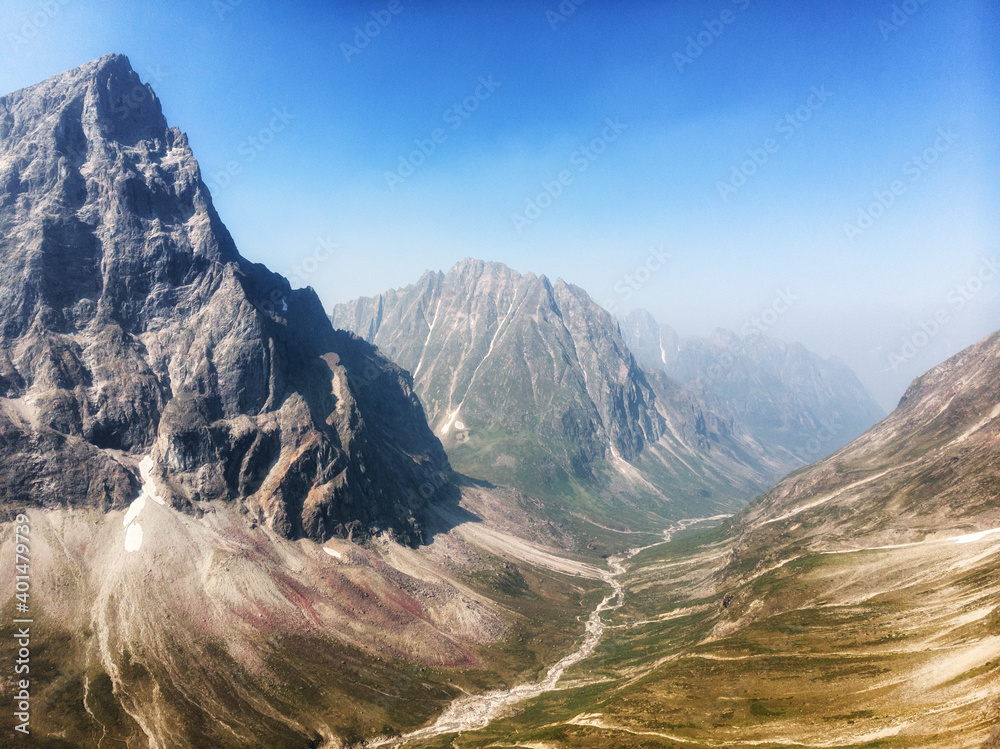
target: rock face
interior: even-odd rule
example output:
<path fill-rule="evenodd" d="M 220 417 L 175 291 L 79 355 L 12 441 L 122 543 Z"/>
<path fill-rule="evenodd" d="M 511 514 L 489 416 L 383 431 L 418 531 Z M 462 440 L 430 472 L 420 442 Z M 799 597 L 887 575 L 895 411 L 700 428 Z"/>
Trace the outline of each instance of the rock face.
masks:
<path fill-rule="evenodd" d="M 622 320 L 623 336 L 644 368 L 662 371 L 699 392 L 709 394 L 760 442 L 784 454 L 789 468 L 819 459 L 848 443 L 885 415 L 850 368 L 836 360 L 826 360 L 798 344 L 789 344 L 761 335 L 741 337 L 730 331 L 718 330 L 708 338 L 680 339 L 675 331 L 658 323 L 647 311 L 635 310 Z"/>
<path fill-rule="evenodd" d="M 124 56 L 111 55 L 0 99 L 0 367 L 0 504 L 120 508 L 137 495 L 137 459 L 151 453 L 157 478 L 174 506 L 196 512 L 201 501 L 225 498 L 240 502 L 286 537 L 305 535 L 318 540 L 388 529 L 409 542 L 421 538 L 420 509 L 428 499 L 451 492 L 446 454 L 428 427 L 408 375 L 359 338 L 334 330 L 312 290 L 292 291 L 286 280 L 242 258 L 214 209 L 185 135 L 166 123 L 154 92 L 141 82 Z"/>
<path fill-rule="evenodd" d="M 783 466 L 709 395 L 702 395 L 660 372 L 640 368 L 621 335 L 617 321 L 578 287 L 530 274 L 523 275 L 499 263 L 465 260 L 446 273 L 427 272 L 415 285 L 335 306 L 331 317 L 335 325 L 358 333 L 414 375 L 414 386 L 456 466 L 464 472 L 538 495 L 573 497 L 589 492 L 599 499 L 592 507 L 612 508 L 615 496 L 627 505 L 635 496 L 648 495 L 654 513 L 669 504 L 668 514 L 729 510 L 783 474 Z"/>
<path fill-rule="evenodd" d="M 593 463 L 615 453 L 629 460 L 662 434 L 664 423 L 654 409 L 651 388 L 618 334 L 616 322 L 577 287 L 531 274 L 523 275 L 499 263 L 465 260 L 446 274 L 428 272 L 413 286 L 335 307 L 332 317 L 334 324 L 361 334 L 414 376 L 414 381 L 436 433 L 450 444 L 471 442 L 493 462 L 510 453 L 512 444 L 524 440 L 548 446 L 548 454 L 571 473 L 585 476 Z"/>

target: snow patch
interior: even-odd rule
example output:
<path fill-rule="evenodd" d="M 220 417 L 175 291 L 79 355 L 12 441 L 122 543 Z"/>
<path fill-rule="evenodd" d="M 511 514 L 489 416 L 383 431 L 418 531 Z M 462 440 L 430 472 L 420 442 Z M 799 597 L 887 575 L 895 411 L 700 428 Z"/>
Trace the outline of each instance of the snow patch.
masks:
<path fill-rule="evenodd" d="M 325 547 L 323 547 L 323 551 L 329 555 L 337 559 L 342 559 L 342 554 L 338 551 Z"/>
<path fill-rule="evenodd" d="M 441 429 L 441 435 L 447 435 L 453 426 L 455 426 L 460 412 L 461 404 L 460 404 L 459 408 L 455 409 L 448 417 L 445 423 Z"/>
<path fill-rule="evenodd" d="M 143 532 L 141 526 L 137 521 L 146 505 L 147 499 L 151 499 L 156 503 L 162 506 L 166 504 L 158 492 L 152 477 L 152 470 L 155 464 L 151 456 L 146 455 L 139 463 L 139 471 L 143 482 L 139 496 L 132 502 L 123 519 L 123 525 L 126 529 L 124 545 L 127 552 L 136 552 L 141 548 L 143 540 Z"/>
<path fill-rule="evenodd" d="M 130 524 L 126 532 L 124 545 L 127 552 L 136 552 L 141 548 L 143 540 L 143 533 L 141 525 L 137 522 Z"/>
<path fill-rule="evenodd" d="M 332 392 L 336 400 L 336 409 L 338 413 L 343 413 L 346 409 L 345 383 L 343 371 L 338 369 L 335 373 L 332 382 Z"/>
<path fill-rule="evenodd" d="M 958 544 L 965 544 L 977 542 L 995 534 L 1000 533 L 1000 528 L 988 530 L 979 532 L 950 538 L 948 540 Z"/>
<path fill-rule="evenodd" d="M 123 519 L 123 527 L 128 528 L 131 523 L 138 518 L 138 517 L 145 505 L 146 499 L 146 495 L 145 491 L 142 491 L 137 499 L 132 502 Z"/>
<path fill-rule="evenodd" d="M 143 481 L 143 493 L 161 506 L 165 506 L 165 501 L 160 495 L 156 487 L 152 477 L 152 471 L 154 464 L 152 457 L 147 455 L 140 461 L 139 466 L 140 474 Z"/>

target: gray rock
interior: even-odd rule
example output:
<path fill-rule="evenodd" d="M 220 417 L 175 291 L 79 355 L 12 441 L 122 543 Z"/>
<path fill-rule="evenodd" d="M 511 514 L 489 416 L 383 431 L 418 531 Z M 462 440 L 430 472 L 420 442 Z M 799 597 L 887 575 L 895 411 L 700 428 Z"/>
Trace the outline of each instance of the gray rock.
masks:
<path fill-rule="evenodd" d="M 664 422 L 653 406 L 653 392 L 620 337 L 615 320 L 577 287 L 531 274 L 522 275 L 502 264 L 467 259 L 445 274 L 428 272 L 413 286 L 334 307 L 333 323 L 363 336 L 412 373 L 432 426 L 448 445 L 462 444 L 480 454 L 478 464 L 489 466 L 503 456 L 512 456 L 523 462 L 536 461 L 539 450 L 555 469 L 580 477 L 588 475 L 593 463 L 610 456 L 611 450 L 630 460 L 663 433 Z M 502 469 L 487 477 L 504 480 Z"/>
<path fill-rule="evenodd" d="M 123 507 L 138 491 L 135 464 L 145 453 L 154 456 L 156 473 L 173 506 L 195 512 L 202 501 L 224 499 L 241 502 L 287 537 L 305 535 L 318 540 L 390 530 L 404 541 L 417 542 L 424 533 L 419 513 L 426 502 L 454 498 L 447 455 L 428 427 L 408 374 L 360 339 L 334 330 L 313 290 L 292 291 L 285 279 L 243 259 L 215 210 L 185 135 L 167 125 L 152 89 L 142 83 L 124 56 L 111 55 L 0 99 L 0 389 L 0 502 L 9 509 L 25 505 Z"/>

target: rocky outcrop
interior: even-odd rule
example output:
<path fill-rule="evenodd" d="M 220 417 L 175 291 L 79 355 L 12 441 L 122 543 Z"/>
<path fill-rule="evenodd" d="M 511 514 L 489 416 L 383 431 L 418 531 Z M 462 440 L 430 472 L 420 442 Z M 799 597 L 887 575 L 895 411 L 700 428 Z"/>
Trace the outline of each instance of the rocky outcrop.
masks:
<path fill-rule="evenodd" d="M 79 505 L 120 508 L 136 496 L 138 457 L 152 454 L 158 480 L 174 506 L 198 513 L 201 502 L 219 499 L 238 501 L 285 536 L 320 539 L 389 530 L 408 542 L 422 538 L 421 507 L 452 493 L 446 454 L 428 427 L 408 374 L 356 337 L 334 330 L 312 290 L 292 291 L 285 279 L 243 259 L 215 210 L 185 135 L 167 125 L 154 92 L 142 83 L 124 56 L 111 55 L 0 99 L 0 375 L 0 500 L 5 507 Z"/>

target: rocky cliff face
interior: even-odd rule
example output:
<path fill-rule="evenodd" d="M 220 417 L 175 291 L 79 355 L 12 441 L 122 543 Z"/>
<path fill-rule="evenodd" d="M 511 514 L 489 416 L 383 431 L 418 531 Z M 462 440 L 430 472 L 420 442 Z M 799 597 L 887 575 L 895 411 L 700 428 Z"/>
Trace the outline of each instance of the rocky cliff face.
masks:
<path fill-rule="evenodd" d="M 529 493 L 566 498 L 593 494 L 590 514 L 621 514 L 622 506 L 640 504 L 658 514 L 708 514 L 739 505 L 782 474 L 788 457 L 775 457 L 709 394 L 702 394 L 659 371 L 640 369 L 622 336 L 617 322 L 579 287 L 530 274 L 523 275 L 499 263 L 464 260 L 447 273 L 427 272 L 415 285 L 335 306 L 332 316 L 335 325 L 356 332 L 414 374 L 414 386 L 456 466 L 471 475 L 514 486 Z"/>
<path fill-rule="evenodd" d="M 635 310 L 622 320 L 623 336 L 644 368 L 660 370 L 698 392 L 712 396 L 723 410 L 744 425 L 758 441 L 781 453 L 788 468 L 817 460 L 850 442 L 884 415 L 851 369 L 839 361 L 823 359 L 799 344 L 790 344 L 761 335 L 742 336 L 720 329 L 708 338 L 681 339 L 670 327 L 660 325 L 646 310 Z"/>
<path fill-rule="evenodd" d="M 500 467 L 511 458 L 511 444 L 522 441 L 545 446 L 548 454 L 574 475 L 587 475 L 592 464 L 614 453 L 630 459 L 662 434 L 663 422 L 656 412 L 650 387 L 620 337 L 614 320 L 577 287 L 531 274 L 523 275 L 501 264 L 466 259 L 446 274 L 427 272 L 414 286 L 335 307 L 332 317 L 335 325 L 361 334 L 414 376 L 415 385 L 437 434 L 449 444 L 461 443 L 485 452 Z"/>
<path fill-rule="evenodd" d="M 215 211 L 185 135 L 167 125 L 154 92 L 140 81 L 124 56 L 112 55 L 0 99 L 0 367 L 0 501 L 5 507 L 81 505 L 120 509 L 138 493 L 137 461 L 151 454 L 154 475 L 173 506 L 198 513 L 200 502 L 222 498 L 238 501 L 285 536 L 306 535 L 318 540 L 386 529 L 411 542 L 421 537 L 420 508 L 430 497 L 449 492 L 447 456 L 428 427 L 408 375 L 363 341 L 333 329 L 312 290 L 292 291 L 286 280 L 242 258 Z"/>

